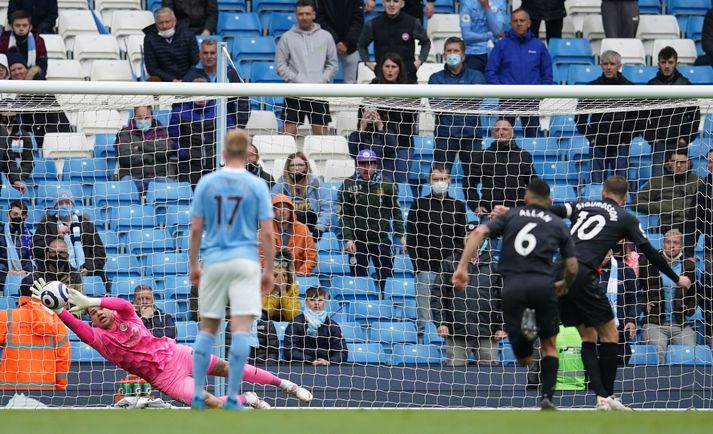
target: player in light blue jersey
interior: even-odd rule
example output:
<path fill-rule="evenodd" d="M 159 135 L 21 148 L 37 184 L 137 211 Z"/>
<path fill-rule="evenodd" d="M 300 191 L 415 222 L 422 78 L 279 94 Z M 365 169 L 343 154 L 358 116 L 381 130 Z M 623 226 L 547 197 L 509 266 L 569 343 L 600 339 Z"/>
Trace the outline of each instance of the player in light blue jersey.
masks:
<path fill-rule="evenodd" d="M 249 138 L 245 131 L 236 129 L 226 135 L 223 153 L 225 164 L 223 169 L 202 177 L 196 188 L 192 205 L 192 222 L 190 242 L 190 275 L 192 284 L 199 287 L 198 303 L 200 318 L 200 330 L 194 346 L 193 361 L 195 385 L 191 406 L 199 410 L 205 407 L 203 392 L 211 358 L 212 347 L 228 301 L 230 301 L 232 341 L 228 359 L 231 367 L 228 378 L 228 397 L 224 409 L 242 409 L 237 400 L 244 366 L 250 353 L 249 334 L 254 319 L 261 316 L 261 291 L 267 295 L 273 288 L 273 262 L 274 255 L 273 214 L 270 195 L 266 183 L 246 170 L 246 161 Z M 265 266 L 261 273 L 258 249 L 258 233 L 265 257 Z M 198 258 L 202 246 L 202 269 Z"/>

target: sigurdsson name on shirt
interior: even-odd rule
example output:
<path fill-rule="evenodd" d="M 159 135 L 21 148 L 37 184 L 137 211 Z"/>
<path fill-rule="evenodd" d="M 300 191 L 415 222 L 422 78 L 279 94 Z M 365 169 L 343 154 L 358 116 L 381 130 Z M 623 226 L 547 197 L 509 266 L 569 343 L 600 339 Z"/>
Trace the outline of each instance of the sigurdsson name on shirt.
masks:
<path fill-rule="evenodd" d="M 545 221 L 546 222 L 550 222 L 552 219 L 552 217 L 543 211 L 539 211 L 524 209 L 523 209 L 519 211 L 519 215 L 522 217 L 529 217 L 538 218 Z"/>
<path fill-rule="evenodd" d="M 576 204 L 577 209 L 580 210 L 584 208 L 591 207 L 596 207 L 604 209 L 609 215 L 611 221 L 618 221 L 618 215 L 617 211 L 613 205 L 599 201 L 586 201 L 584 202 L 580 202 Z"/>

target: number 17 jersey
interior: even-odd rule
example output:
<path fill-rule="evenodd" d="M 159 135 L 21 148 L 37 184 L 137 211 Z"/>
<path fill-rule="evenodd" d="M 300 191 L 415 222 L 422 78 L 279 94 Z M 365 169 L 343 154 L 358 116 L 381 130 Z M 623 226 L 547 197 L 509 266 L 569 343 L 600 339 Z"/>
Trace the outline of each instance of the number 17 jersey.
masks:
<path fill-rule="evenodd" d="M 498 272 L 504 276 L 526 274 L 546 275 L 554 279 L 553 260 L 559 249 L 562 258 L 575 257 L 575 247 L 568 230 L 562 219 L 547 209 L 539 206 L 530 205 L 525 207 L 515 208 L 500 216 L 485 223 L 490 230 L 490 238 L 503 237 Z"/>

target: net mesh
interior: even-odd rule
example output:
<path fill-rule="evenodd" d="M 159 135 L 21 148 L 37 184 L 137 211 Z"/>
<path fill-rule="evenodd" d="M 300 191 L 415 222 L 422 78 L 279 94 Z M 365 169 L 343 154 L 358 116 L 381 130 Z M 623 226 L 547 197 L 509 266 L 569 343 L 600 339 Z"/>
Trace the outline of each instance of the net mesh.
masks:
<path fill-rule="evenodd" d="M 282 135 L 284 98 L 250 97 L 251 112 L 246 127 L 259 154 L 257 173 L 293 202 L 294 218 L 304 223 L 306 236 L 299 240 L 276 239 L 291 253 L 280 257 L 279 283 L 263 303 L 266 314 L 258 326 L 259 349 L 253 351 L 254 364 L 311 389 L 315 396 L 312 406 L 393 407 L 519 407 L 535 405 L 538 392 L 524 387 L 537 381 L 538 367 L 516 368 L 508 339 L 501 334 L 500 280 L 497 274 L 498 242 L 494 240 L 481 257 L 475 286 L 462 293 L 452 291 L 444 264 L 460 247 L 467 222 L 482 222 L 495 204 L 519 205 L 523 186 L 535 175 L 551 183 L 554 203 L 601 197 L 601 180 L 612 174 L 624 174 L 632 185 L 628 209 L 635 212 L 654 247 L 664 248 L 664 233 L 673 228 L 682 232 L 683 256 L 695 263 L 695 291 L 670 297 L 653 280 L 642 277 L 635 247 L 628 246 L 617 257 L 616 278 L 608 279 L 612 266 L 605 266 L 601 284 L 620 314 L 622 364 L 616 389 L 623 401 L 639 407 L 710 408 L 713 396 L 711 342 L 711 246 L 705 239 L 711 232 L 711 99 L 586 99 L 325 98 L 331 117 L 328 136 L 312 136 L 309 123 L 299 126 L 297 137 Z M 155 296 L 136 308 L 156 335 L 167 335 L 191 346 L 197 333 L 195 294 L 188 277 L 188 239 L 193 188 L 201 176 L 216 169 L 217 107 L 224 101 L 213 97 L 89 95 L 5 95 L 0 102 L 3 182 L 0 214 L 5 233 L 0 267 L 6 267 L 0 309 L 14 310 L 26 271 L 45 276 L 48 253 L 63 243 L 75 272 L 63 276 L 67 283 L 92 296 L 113 296 L 133 301 L 139 285 L 151 287 Z M 64 368 L 49 351 L 23 348 L 25 344 L 57 345 L 55 341 L 0 320 L 0 383 L 2 403 L 19 390 L 55 406 L 91 406 L 112 404 L 122 384 L 134 381 L 69 331 L 71 352 L 66 390 L 38 390 L 27 383 L 62 377 Z M 563 329 L 558 397 L 563 406 L 582 407 L 593 402 L 584 387 L 577 334 Z M 321 339 L 319 353 L 303 349 L 314 345 L 301 316 L 308 287 L 323 286 L 329 296 L 323 307 L 342 338 Z M 431 169 L 434 163 L 446 163 L 450 174 L 448 194 L 461 204 L 428 213 L 413 211 L 432 190 Z M 671 339 L 649 321 L 652 306 L 684 310 L 686 327 L 674 326 Z M 355 159 L 365 148 L 374 151 L 384 176 L 374 185 L 360 183 Z M 298 401 L 269 386 L 245 385 L 278 406 L 297 406 Z M 671 175 L 681 164 L 664 164 L 671 151 L 685 147 L 690 165 L 689 174 Z M 16 229 L 12 204 L 25 203 L 27 232 Z M 247 113 L 236 113 L 227 108 L 226 125 L 235 127 Z M 352 256 L 345 240 L 357 239 L 358 257 Z M 301 181 L 290 174 L 309 166 L 310 174 Z M 332 360 L 328 366 L 313 366 L 314 358 Z M 496 122 L 502 117 L 513 123 L 512 130 Z M 623 327 L 634 324 L 633 338 L 624 334 Z M 209 389 L 219 394 L 223 383 L 216 381 Z M 152 119 L 144 131 L 138 118 Z M 74 205 L 67 218 L 63 206 Z"/>

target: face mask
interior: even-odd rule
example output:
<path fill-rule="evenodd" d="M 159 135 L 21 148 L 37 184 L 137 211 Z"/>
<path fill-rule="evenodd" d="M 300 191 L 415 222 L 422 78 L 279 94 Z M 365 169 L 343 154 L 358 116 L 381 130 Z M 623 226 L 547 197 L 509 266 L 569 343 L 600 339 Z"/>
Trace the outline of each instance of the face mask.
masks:
<path fill-rule="evenodd" d="M 65 252 L 65 254 L 55 255 L 47 255 L 47 264 L 48 268 L 52 270 L 59 271 L 68 270 L 69 268 L 68 256 Z"/>
<path fill-rule="evenodd" d="M 158 35 L 163 38 L 165 39 L 169 39 L 173 37 L 175 33 L 175 28 L 173 28 L 166 30 L 162 31 L 158 31 Z"/>
<path fill-rule="evenodd" d="M 66 219 L 72 216 L 74 210 L 72 205 L 59 205 L 57 209 L 57 214 L 60 219 Z"/>
<path fill-rule="evenodd" d="M 258 169 L 258 167 L 256 164 L 249 162 L 247 164 L 247 170 L 251 173 L 256 174 Z"/>
<path fill-rule="evenodd" d="M 431 182 L 431 187 L 433 194 L 438 195 L 444 195 L 448 192 L 449 184 L 447 181 L 436 181 L 432 183 Z"/>
<path fill-rule="evenodd" d="M 150 129 L 152 125 L 152 121 L 149 119 L 135 119 L 134 122 L 136 128 L 141 130 L 145 132 L 146 131 Z"/>
<path fill-rule="evenodd" d="M 461 56 L 458 54 L 451 54 L 446 57 L 446 64 L 451 67 L 456 67 L 461 64 L 462 60 Z"/>
<path fill-rule="evenodd" d="M 24 221 L 22 217 L 11 217 L 9 220 L 10 226 L 13 231 L 20 231 L 22 227 L 23 221 Z"/>
<path fill-rule="evenodd" d="M 301 182 L 306 176 L 306 174 L 299 172 L 291 174 L 292 177 L 295 182 Z"/>

